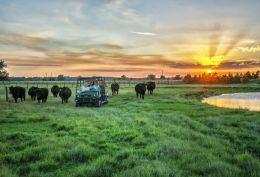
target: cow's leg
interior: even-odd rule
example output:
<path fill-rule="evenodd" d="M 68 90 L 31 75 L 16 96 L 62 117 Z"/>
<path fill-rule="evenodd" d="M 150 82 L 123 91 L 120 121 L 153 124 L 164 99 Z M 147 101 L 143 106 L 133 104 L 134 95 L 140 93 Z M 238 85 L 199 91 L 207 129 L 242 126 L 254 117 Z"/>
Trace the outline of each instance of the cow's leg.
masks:
<path fill-rule="evenodd" d="M 138 99 L 138 92 L 136 92 L 136 95 Z"/>
<path fill-rule="evenodd" d="M 118 94 L 118 89 L 117 91 L 117 96 Z"/>

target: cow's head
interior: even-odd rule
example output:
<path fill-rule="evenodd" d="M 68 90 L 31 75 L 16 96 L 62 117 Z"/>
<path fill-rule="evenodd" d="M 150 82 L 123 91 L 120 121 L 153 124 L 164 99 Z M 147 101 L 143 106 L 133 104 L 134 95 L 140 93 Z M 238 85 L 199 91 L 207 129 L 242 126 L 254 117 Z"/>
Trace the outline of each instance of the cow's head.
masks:
<path fill-rule="evenodd" d="M 13 94 L 14 92 L 14 87 L 12 86 L 8 88 L 10 89 L 9 90 L 10 94 Z"/>

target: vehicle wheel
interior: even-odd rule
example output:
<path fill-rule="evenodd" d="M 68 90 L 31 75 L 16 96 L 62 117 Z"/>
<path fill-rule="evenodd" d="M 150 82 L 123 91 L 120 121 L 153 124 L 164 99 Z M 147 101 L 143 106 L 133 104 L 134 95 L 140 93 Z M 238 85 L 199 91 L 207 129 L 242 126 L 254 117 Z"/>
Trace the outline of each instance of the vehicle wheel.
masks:
<path fill-rule="evenodd" d="M 96 107 L 100 107 L 101 105 L 101 100 L 98 100 L 97 104 L 96 102 Z"/>

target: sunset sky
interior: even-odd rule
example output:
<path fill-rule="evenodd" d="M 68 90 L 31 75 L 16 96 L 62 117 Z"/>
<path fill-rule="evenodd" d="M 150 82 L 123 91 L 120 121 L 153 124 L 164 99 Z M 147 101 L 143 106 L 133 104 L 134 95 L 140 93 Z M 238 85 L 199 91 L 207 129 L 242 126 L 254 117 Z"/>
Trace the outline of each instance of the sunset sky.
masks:
<path fill-rule="evenodd" d="M 237 72 L 260 69 L 260 0 L 254 0 L 120 0 L 0 0 L 0 59 L 4 59 L 8 65 L 8 70 L 11 76 L 55 76 L 59 74 L 74 76 L 80 75 L 85 76 L 99 75 L 108 76 L 120 76 L 124 74 L 130 77 L 143 77 L 151 73 L 159 76 L 163 70 L 166 76 L 189 73 L 205 72 L 209 69 L 219 72 Z"/>

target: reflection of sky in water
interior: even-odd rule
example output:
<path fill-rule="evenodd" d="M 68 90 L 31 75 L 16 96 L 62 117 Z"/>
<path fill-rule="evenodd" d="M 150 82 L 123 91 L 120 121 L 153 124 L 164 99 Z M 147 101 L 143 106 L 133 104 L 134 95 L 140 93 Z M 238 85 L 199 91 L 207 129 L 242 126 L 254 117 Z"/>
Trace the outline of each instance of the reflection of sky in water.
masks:
<path fill-rule="evenodd" d="M 220 107 L 231 108 L 235 108 L 248 109 L 252 111 L 260 111 L 260 92 L 257 92 L 253 93 L 238 93 L 228 94 L 224 94 L 217 96 L 213 96 L 208 98 L 204 98 L 202 101 L 203 103 L 207 103 L 211 105 L 214 105 Z"/>

